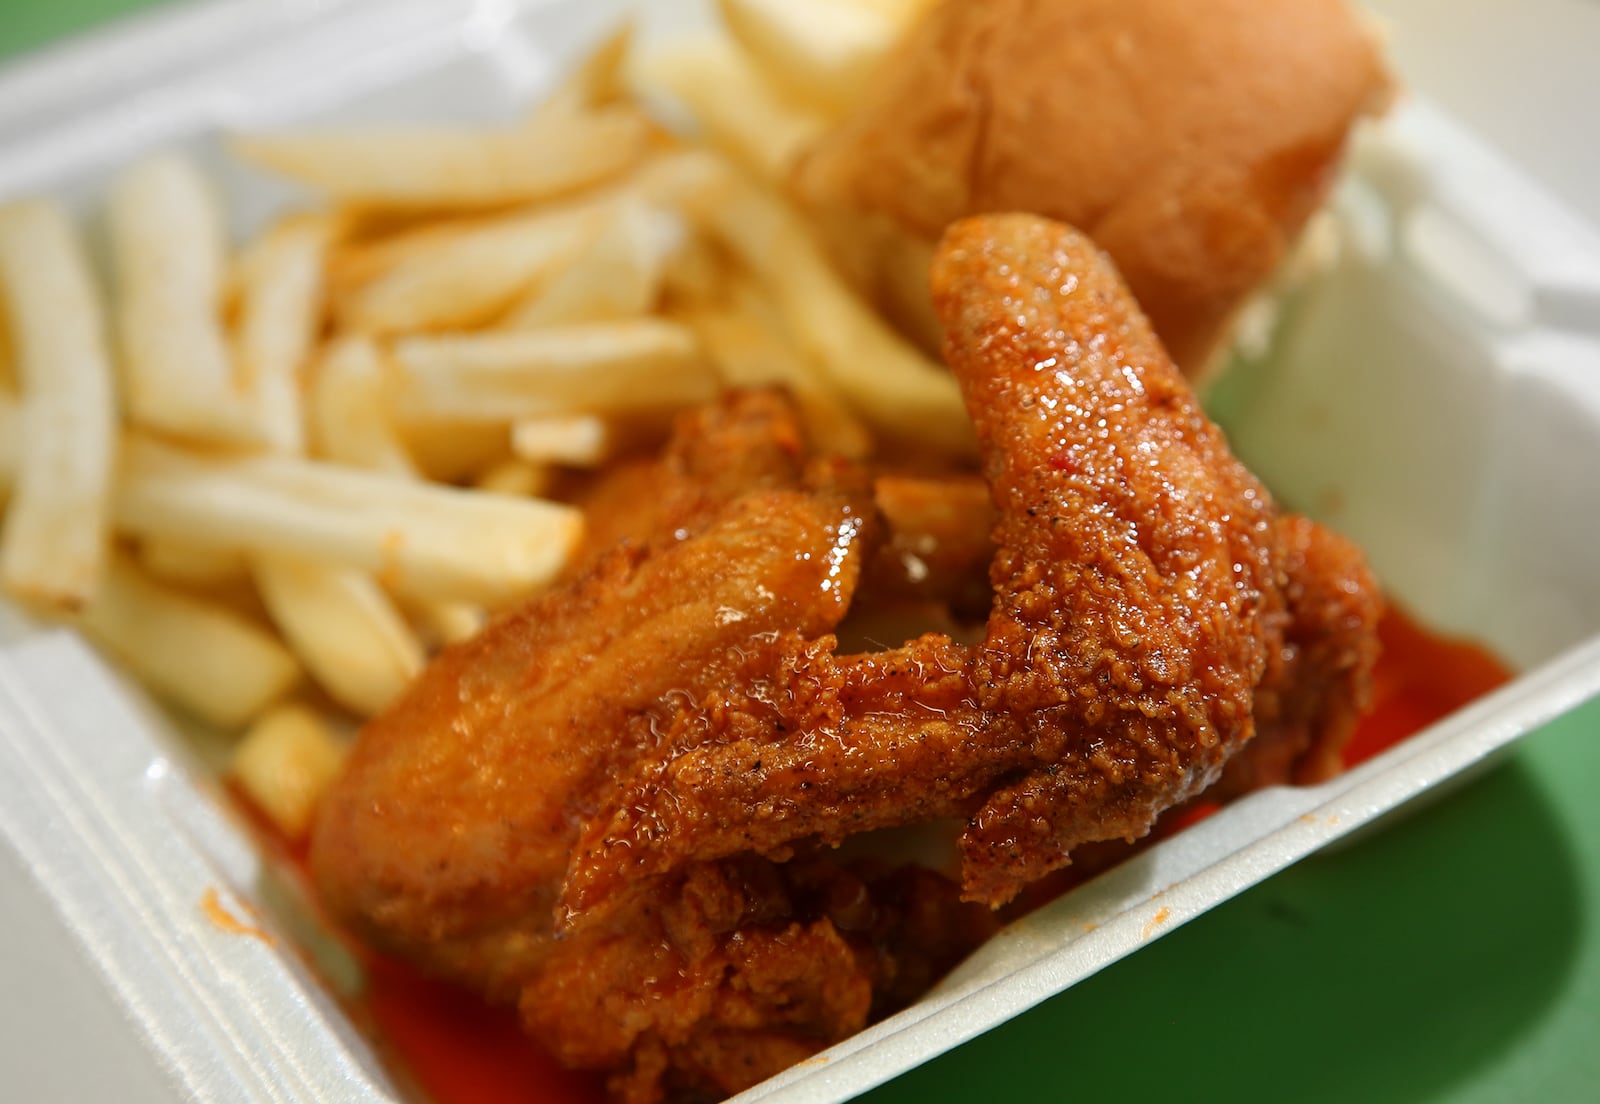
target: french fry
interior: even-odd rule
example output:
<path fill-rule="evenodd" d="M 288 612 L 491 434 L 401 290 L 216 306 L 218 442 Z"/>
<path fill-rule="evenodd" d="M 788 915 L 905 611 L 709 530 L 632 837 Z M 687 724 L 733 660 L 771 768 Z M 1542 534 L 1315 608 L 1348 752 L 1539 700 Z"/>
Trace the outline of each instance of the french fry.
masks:
<path fill-rule="evenodd" d="M 138 438 L 127 440 L 113 516 L 126 532 L 235 545 L 253 553 L 299 556 L 367 572 L 387 587 L 434 598 L 492 602 L 516 597 L 550 581 L 561 571 L 581 534 L 581 513 L 555 503 L 475 493 L 301 459 L 277 456 L 207 457 Z"/>
<path fill-rule="evenodd" d="M 844 406 L 835 393 L 817 378 L 816 369 L 793 349 L 793 344 L 750 311 L 728 308 L 698 312 L 689 318 L 723 378 L 730 386 L 745 387 L 780 384 L 788 389 L 798 405 L 812 441 L 824 452 L 859 459 L 871 453 L 872 437 L 856 417 Z"/>
<path fill-rule="evenodd" d="M 372 340 L 360 335 L 347 335 L 330 344 L 314 370 L 307 402 L 312 450 L 317 457 L 351 467 L 397 475 L 416 475 L 417 468 L 390 417 L 384 397 L 385 373 L 380 350 Z"/>
<path fill-rule="evenodd" d="M 380 208 L 482 208 L 543 200 L 566 194 L 621 174 L 645 154 L 652 130 L 644 115 L 626 106 L 583 112 L 546 112 L 519 126 L 499 129 L 414 129 L 235 136 L 230 147 L 243 160 L 291 178 L 341 202 Z"/>
<path fill-rule="evenodd" d="M 448 236 L 424 235 L 425 246 L 398 251 L 395 263 L 370 280 L 353 288 L 335 303 L 337 317 L 343 326 L 377 335 L 473 326 L 489 321 L 534 286 L 570 264 L 592 241 L 609 210 L 608 204 L 588 202 L 486 221 L 460 228 Z"/>
<path fill-rule="evenodd" d="M 691 236 L 684 246 L 671 257 L 663 273 L 663 307 L 669 313 L 687 303 L 702 307 L 713 304 L 724 305 L 731 277 L 739 268 L 720 246 L 705 235 L 697 233 Z"/>
<path fill-rule="evenodd" d="M 647 98 L 674 100 L 687 109 L 712 145 L 759 177 L 773 183 L 786 180 L 800 153 L 823 133 L 829 119 L 784 97 L 725 35 L 708 33 L 661 44 L 641 53 L 634 65 L 633 81 Z"/>
<path fill-rule="evenodd" d="M 762 283 L 772 296 L 789 335 L 820 368 L 829 385 L 869 422 L 902 440 L 915 440 L 949 452 L 968 453 L 974 448 L 973 431 L 954 378 L 896 334 L 830 267 L 802 218 L 779 197 L 729 172 L 718 189 L 704 192 L 698 211 L 710 229 Z"/>
<path fill-rule="evenodd" d="M 424 256 L 473 231 L 525 218 L 527 212 L 520 208 L 511 213 L 477 214 L 455 217 L 422 217 L 388 218 L 368 215 L 353 208 L 340 208 L 337 217 L 338 233 L 334 234 L 326 257 L 325 278 L 328 299 L 335 315 L 346 309 L 357 290 L 416 258 Z"/>
<path fill-rule="evenodd" d="M 315 375 L 310 398 L 312 434 L 318 456 L 351 467 L 408 478 L 421 478 L 415 462 L 388 415 L 383 395 L 384 375 L 380 352 L 372 341 L 362 336 L 348 336 L 335 342 L 324 356 Z M 417 598 L 406 601 L 406 610 L 437 643 L 451 643 L 474 635 L 484 620 L 482 609 L 471 604 Z M 465 466 L 460 472 L 472 471 L 474 466 Z"/>
<path fill-rule="evenodd" d="M 508 423 L 487 423 L 480 421 L 430 420 L 410 423 L 399 421 L 398 426 L 407 451 L 424 477 L 438 482 L 457 483 L 470 480 L 474 475 L 503 461 L 510 455 L 510 427 Z"/>
<path fill-rule="evenodd" d="M 244 252 L 237 263 L 238 322 L 235 346 L 236 365 L 246 391 L 254 394 L 267 445 L 281 452 L 298 453 L 305 449 L 300 376 L 316 338 L 321 321 L 323 264 L 332 230 L 327 217 L 303 216 L 284 220 L 264 232 Z"/>
<path fill-rule="evenodd" d="M 551 482 L 552 474 L 548 465 L 519 459 L 509 459 L 496 464 L 486 469 L 478 475 L 472 484 L 476 489 L 492 493 L 523 497 L 539 497 L 547 491 Z"/>
<path fill-rule="evenodd" d="M 614 104 L 623 99 L 626 92 L 625 65 L 633 50 L 634 36 L 631 24 L 625 24 L 603 40 L 561 81 L 552 94 L 536 107 L 529 117 L 537 124 L 554 115 L 576 115 L 586 111 Z"/>
<path fill-rule="evenodd" d="M 285 704 L 277 707 L 257 719 L 235 749 L 227 772 L 259 810 L 291 841 L 301 840 L 308 834 L 319 798 L 338 775 L 348 749 L 322 717 L 301 704 Z"/>
<path fill-rule="evenodd" d="M 714 396 L 718 382 L 690 329 L 654 318 L 631 321 L 559 327 L 537 330 L 404 339 L 395 343 L 393 357 L 402 379 L 395 397 L 397 413 L 409 421 L 446 420 L 497 422 L 568 413 L 617 414 L 667 410 L 707 400 Z"/>
<path fill-rule="evenodd" d="M 482 607 L 467 603 L 413 599 L 402 595 L 399 600 L 408 617 L 423 635 L 429 647 L 435 649 L 469 639 L 480 631 L 487 621 L 487 614 Z"/>
<path fill-rule="evenodd" d="M 671 151 L 652 158 L 616 190 L 615 198 L 624 201 L 633 201 L 686 214 L 696 211 L 707 200 L 706 191 L 718 188 L 729 172 L 727 160 L 719 155 L 702 149 L 689 148 Z"/>
<path fill-rule="evenodd" d="M 538 464 L 562 464 L 577 467 L 593 467 L 604 461 L 614 450 L 615 444 L 612 426 L 603 419 L 590 415 L 570 415 L 522 419 L 512 426 L 512 450 L 521 459 Z"/>
<path fill-rule="evenodd" d="M 769 74 L 792 95 L 803 102 L 821 105 L 833 115 L 843 115 L 859 98 L 875 68 L 894 43 L 902 28 L 887 13 L 851 0 L 809 0 L 803 5 L 787 0 L 717 0 L 725 25 L 762 71 Z"/>
<path fill-rule="evenodd" d="M 110 492 L 115 449 L 115 416 L 112 372 L 98 297 L 79 238 L 63 209 L 37 200 L 0 209 L 0 294 L 21 394 L 13 428 L 0 429 L 6 438 L 13 494 L 0 536 L 0 584 L 13 595 L 62 610 L 73 610 L 91 598 L 105 564 Z"/>
<path fill-rule="evenodd" d="M 113 185 L 107 210 L 118 296 L 116 318 L 120 349 L 125 412 L 133 423 L 197 441 L 258 446 L 270 443 L 260 410 L 234 371 L 221 320 L 226 250 L 220 212 L 211 188 L 192 164 L 169 154 L 145 161 L 124 172 Z"/>
<path fill-rule="evenodd" d="M 78 625 L 156 693 L 208 723 L 224 728 L 237 728 L 289 691 L 300 676 L 296 660 L 270 633 L 221 605 L 204 601 L 149 581 L 123 561 L 112 561 Z"/>
<path fill-rule="evenodd" d="M 502 328 L 518 329 L 635 317 L 649 313 L 659 295 L 667 262 L 685 240 L 687 229 L 681 218 L 636 202 L 623 202 L 585 250 L 566 268 L 511 309 L 501 323 Z"/>
<path fill-rule="evenodd" d="M 890 22 L 896 29 L 898 33 L 902 33 L 932 5 L 933 0 L 842 0 L 846 3 L 856 7 L 868 9 Z"/>
<path fill-rule="evenodd" d="M 422 646 L 385 592 L 367 574 L 290 556 L 262 555 L 254 559 L 254 576 L 264 602 L 274 622 L 313 678 L 334 701 L 362 717 L 373 716 L 387 707 L 421 669 L 425 658 Z"/>
<path fill-rule="evenodd" d="M 175 538 L 147 537 L 139 542 L 138 561 L 146 572 L 160 581 L 191 587 L 215 587 L 249 580 L 249 562 L 244 553 L 233 547 L 203 544 Z"/>
<path fill-rule="evenodd" d="M 13 355 L 10 338 L 5 321 L 4 312 L 0 310 L 0 399 L 11 399 L 15 392 L 16 384 L 12 363 Z"/>
<path fill-rule="evenodd" d="M 21 426 L 20 412 L 15 399 L 0 390 L 0 501 L 8 493 L 14 481 L 19 461 Z"/>

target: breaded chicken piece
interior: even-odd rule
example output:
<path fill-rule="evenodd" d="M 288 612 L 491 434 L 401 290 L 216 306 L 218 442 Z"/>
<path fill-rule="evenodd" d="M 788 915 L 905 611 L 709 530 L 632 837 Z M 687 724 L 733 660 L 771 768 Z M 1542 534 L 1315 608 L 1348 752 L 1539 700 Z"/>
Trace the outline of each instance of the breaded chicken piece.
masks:
<path fill-rule="evenodd" d="M 1227 800 L 1272 784 L 1314 784 L 1338 774 L 1343 751 L 1372 695 L 1371 676 L 1379 646 L 1377 627 L 1384 610 L 1381 589 L 1359 549 L 1346 539 L 1305 517 L 1285 514 L 1277 522 L 1286 575 L 1287 619 L 1269 626 L 1268 665 L 1254 696 L 1256 736 L 1229 762 L 1219 783 L 1205 793 L 1208 800 Z M 911 597 L 938 602 L 957 610 L 970 609 L 977 594 L 988 592 L 986 567 L 993 559 L 994 506 L 980 480 L 947 475 L 921 478 L 889 477 L 875 480 L 875 500 L 888 534 L 873 559 L 853 611 Z"/>
<path fill-rule="evenodd" d="M 527 1025 L 565 1063 L 610 1070 L 619 1099 L 650 1102 L 666 1091 L 728 1096 L 837 1041 L 918 994 L 994 929 L 993 919 L 958 902 L 954 883 L 931 872 L 804 858 L 781 865 L 752 855 L 690 865 L 604 924 L 557 939 L 554 904 L 578 832 L 613 779 L 642 759 L 673 754 L 700 735 L 675 723 L 680 710 L 726 684 L 749 684 L 751 664 L 802 639 L 823 638 L 850 605 L 873 521 L 869 482 L 850 466 L 806 459 L 792 404 L 772 392 L 740 393 L 686 417 L 639 494 L 629 494 L 622 528 L 584 576 L 495 621 L 478 638 L 443 652 L 399 702 L 365 728 L 342 777 L 322 805 L 311 848 L 311 870 L 328 909 L 367 942 L 520 1008 Z"/>
<path fill-rule="evenodd" d="M 1161 812 L 1203 791 L 1255 732 L 1254 694 L 1293 625 L 1289 569 L 1296 552 L 1265 489 L 1230 453 L 1107 259 L 1082 234 L 1035 216 L 993 216 L 961 221 L 947 233 L 933 268 L 933 296 L 947 333 L 946 354 L 977 427 L 986 478 L 998 513 L 991 579 L 995 595 L 984 641 L 969 647 L 933 633 L 886 652 L 838 657 L 826 641 L 773 653 L 769 671 L 686 710 L 674 723 L 702 730 L 688 751 L 640 761 L 585 825 L 560 903 L 575 928 L 684 864 L 750 851 L 774 855 L 804 838 L 836 843 L 860 831 L 951 816 L 968 819 L 960 843 L 966 898 L 996 906 L 1067 861 L 1078 844 L 1144 836 Z"/>
<path fill-rule="evenodd" d="M 994 516 L 991 609 L 981 644 L 932 633 L 879 653 L 841 656 L 834 635 L 868 570 L 905 573 L 895 545 L 915 547 L 919 525 L 947 544 L 939 585 L 955 585 L 969 560 L 951 512 L 936 509 L 927 487 L 873 485 L 858 465 L 808 456 L 790 407 L 772 393 L 739 394 L 686 419 L 625 529 L 587 572 L 441 655 L 402 699 L 368 726 L 320 812 L 312 843 L 312 873 L 330 910 L 370 942 L 519 1007 L 526 1025 L 565 1063 L 614 1070 L 613 1091 L 626 1100 L 736 1091 L 838 1040 L 919 993 L 993 928 L 991 909 L 1066 862 L 1079 844 L 1143 836 L 1163 811 L 1204 790 L 1251 737 L 1264 685 L 1279 718 L 1293 718 L 1294 755 L 1317 749 L 1326 721 L 1357 707 L 1370 655 L 1368 614 L 1377 607 L 1358 554 L 1313 526 L 1281 515 L 1204 415 L 1108 261 L 1080 234 L 1037 217 L 1006 216 L 963 221 L 948 234 L 934 271 L 935 296 L 948 331 L 947 355 L 976 424 Z M 838 859 L 826 847 L 865 831 L 952 816 L 963 818 L 960 887 L 934 873 Z"/>
<path fill-rule="evenodd" d="M 549 933 L 553 898 L 566 868 L 574 830 L 613 775 L 661 744 L 658 703 L 698 697 L 698 687 L 738 678 L 756 641 L 777 633 L 826 634 L 844 614 L 860 571 L 859 540 L 870 509 L 865 487 L 801 487 L 799 450 L 782 444 L 792 411 L 774 396 L 742 396 L 689 419 L 676 452 L 693 475 L 657 484 L 661 500 L 678 504 L 645 544 L 618 546 L 581 579 L 492 622 L 480 636 L 443 652 L 395 706 L 366 726 L 334 793 L 324 803 L 313 840 L 312 865 L 327 902 L 382 946 L 421 949 L 452 972 L 489 979 L 499 961 L 479 969 L 470 959 L 510 954 Z M 699 478 L 698 462 L 727 445 L 721 488 Z M 753 420 L 765 425 L 770 454 L 755 459 L 743 449 Z M 486 950 L 485 932 L 504 948 Z"/>
<path fill-rule="evenodd" d="M 1267 668 L 1254 698 L 1258 736 L 1228 762 L 1221 780 L 1207 796 L 1224 801 L 1270 785 L 1318 783 L 1336 775 L 1342 767 L 1342 754 L 1372 696 L 1371 677 L 1379 652 L 1378 624 L 1385 609 L 1381 590 L 1361 551 L 1350 541 L 1302 516 L 1280 518 L 1277 528 L 1286 578 L 1284 587 L 1289 617 L 1281 632 L 1275 634 Z"/>

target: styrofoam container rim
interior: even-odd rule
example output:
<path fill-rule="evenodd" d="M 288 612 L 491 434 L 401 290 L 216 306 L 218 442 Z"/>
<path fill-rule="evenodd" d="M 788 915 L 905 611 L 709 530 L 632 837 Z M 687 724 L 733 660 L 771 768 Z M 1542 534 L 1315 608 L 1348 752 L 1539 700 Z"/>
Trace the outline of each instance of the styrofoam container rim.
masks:
<path fill-rule="evenodd" d="M 1413 98 L 1359 145 L 1343 206 L 1346 255 L 1287 309 L 1282 346 L 1291 366 L 1245 366 L 1252 389 L 1228 425 L 1242 456 L 1264 468 L 1277 493 L 1364 540 L 1385 578 L 1428 623 L 1482 637 L 1527 671 L 1517 681 L 1320 787 L 1263 790 L 1154 847 L 1006 929 L 917 1004 L 741 1095 L 741 1101 L 833 1102 L 855 1095 L 1016 1015 L 1254 884 L 1480 763 L 1531 730 L 1600 692 L 1600 578 L 1586 552 L 1600 542 L 1600 515 L 1582 472 L 1600 470 L 1600 235 L 1437 110 Z M 288 947 L 219 930 L 197 905 L 208 894 L 246 916 L 271 873 L 162 714 L 68 630 L 38 628 L 0 605 L 0 850 L 20 872 L 0 908 L 36 908 L 61 936 L 35 956 L 44 977 L 58 955 L 86 965 L 148 1067 L 124 1083 L 204 1101 L 393 1100 L 398 1090 L 327 992 Z M 42 190 L 86 199 L 107 168 L 160 144 L 206 141 L 218 131 L 349 110 L 364 119 L 421 111 L 441 118 L 498 117 L 550 79 L 564 53 L 599 34 L 626 5 L 617 0 L 209 0 L 159 11 L 0 69 L 0 199 Z M 1451 420 L 1420 424 L 1425 455 L 1395 475 L 1404 417 L 1453 384 Z M 651 23 L 692 22 L 700 3 L 654 6 Z M 242 209 L 259 214 L 283 199 L 271 190 L 241 194 Z M 1350 433 L 1369 433 L 1370 456 L 1350 458 Z"/>

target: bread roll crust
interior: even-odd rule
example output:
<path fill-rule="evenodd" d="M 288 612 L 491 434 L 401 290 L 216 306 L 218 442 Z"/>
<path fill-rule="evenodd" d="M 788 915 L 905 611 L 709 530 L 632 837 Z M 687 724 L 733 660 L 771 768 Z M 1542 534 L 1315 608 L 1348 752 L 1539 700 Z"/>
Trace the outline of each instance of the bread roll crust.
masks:
<path fill-rule="evenodd" d="M 796 173 L 796 190 L 835 225 L 888 220 L 901 233 L 929 242 L 959 216 L 1025 210 L 1084 228 L 1116 261 L 1176 359 L 1192 374 L 1202 366 L 1241 299 L 1273 272 L 1298 230 L 1326 196 L 1351 125 L 1388 101 L 1389 83 L 1376 42 L 1342 0 L 945 0 L 919 24 L 879 71 L 858 109 L 805 156 Z"/>

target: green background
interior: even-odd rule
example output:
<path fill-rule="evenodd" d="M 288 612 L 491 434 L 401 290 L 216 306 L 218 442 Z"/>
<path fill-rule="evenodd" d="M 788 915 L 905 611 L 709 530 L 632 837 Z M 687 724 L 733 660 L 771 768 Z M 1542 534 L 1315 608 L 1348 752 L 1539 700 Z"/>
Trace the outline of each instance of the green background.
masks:
<path fill-rule="evenodd" d="M 1461 792 L 1354 847 L 1311 858 L 1002 1027 L 870 1094 L 872 1104 L 973 1099 L 1120 1100 L 1555 1102 L 1600 1101 L 1600 921 L 1594 908 L 1600 884 L 1600 802 L 1590 790 L 1600 779 L 1600 700 L 1527 737 L 1508 763 Z M 149 0 L 0 0 L 0 59 L 117 16 L 152 5 Z"/>

